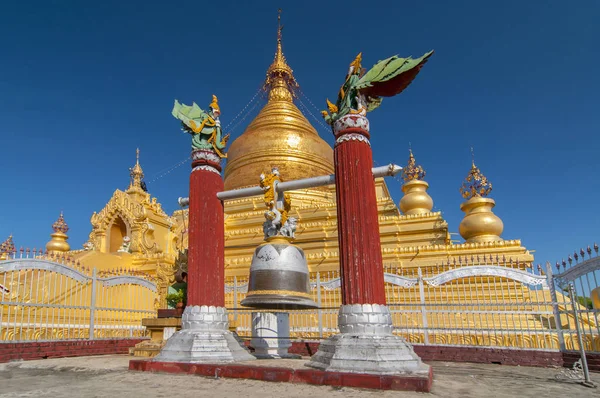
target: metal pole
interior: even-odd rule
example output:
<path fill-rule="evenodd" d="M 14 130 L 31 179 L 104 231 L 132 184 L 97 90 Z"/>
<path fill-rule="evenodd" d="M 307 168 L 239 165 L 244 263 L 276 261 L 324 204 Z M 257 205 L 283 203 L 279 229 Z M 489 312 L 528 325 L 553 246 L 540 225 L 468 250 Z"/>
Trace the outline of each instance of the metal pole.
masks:
<path fill-rule="evenodd" d="M 238 314 L 237 309 L 238 294 L 237 289 L 237 276 L 234 276 L 233 279 L 234 279 L 233 294 L 233 305 L 234 317 L 234 321 L 237 321 Z"/>
<path fill-rule="evenodd" d="M 564 340 L 564 334 L 561 323 L 559 306 L 558 305 L 556 291 L 555 282 L 553 276 L 552 264 L 548 263 L 546 265 L 546 272 L 547 282 L 550 293 L 557 332 L 557 336 L 559 344 L 560 350 L 562 352 L 566 351 L 566 348 Z"/>
<path fill-rule="evenodd" d="M 316 283 L 317 293 L 318 315 L 318 322 L 319 338 L 323 339 L 323 328 L 322 309 L 321 290 L 320 273 L 318 270 L 316 273 Z"/>
<path fill-rule="evenodd" d="M 418 269 L 418 275 L 419 289 L 421 305 L 421 311 L 423 323 L 424 335 L 424 343 L 429 344 L 428 328 L 427 313 L 425 304 L 425 298 L 424 285 L 422 275 L 422 271 L 420 267 Z"/>
<path fill-rule="evenodd" d="M 94 267 L 92 275 L 92 284 L 90 304 L 90 318 L 89 335 L 89 339 L 92 340 L 94 339 L 94 334 L 95 324 L 94 326 L 95 318 L 96 292 L 97 286 L 97 271 Z"/>
<path fill-rule="evenodd" d="M 278 193 L 282 193 L 286 191 L 303 189 L 331 185 L 335 183 L 335 174 L 322 176 L 290 181 L 277 184 L 276 189 Z M 221 200 L 230 200 L 254 196 L 260 196 L 264 193 L 261 187 L 257 186 L 247 188 L 225 191 L 217 193 L 217 197 Z M 394 164 L 372 168 L 373 177 L 376 178 L 388 176 L 393 176 L 399 173 L 403 168 Z M 182 208 L 189 206 L 189 197 L 180 197 L 177 201 Z"/>
<path fill-rule="evenodd" d="M 569 282 L 569 292 L 572 305 L 576 328 L 578 340 L 580 348 L 580 353 L 584 375 L 585 380 L 581 383 L 585 386 L 591 387 L 595 387 L 595 385 L 590 379 L 589 371 L 587 361 L 583 339 L 577 308 L 577 304 L 575 300 L 574 286 L 573 282 Z"/>

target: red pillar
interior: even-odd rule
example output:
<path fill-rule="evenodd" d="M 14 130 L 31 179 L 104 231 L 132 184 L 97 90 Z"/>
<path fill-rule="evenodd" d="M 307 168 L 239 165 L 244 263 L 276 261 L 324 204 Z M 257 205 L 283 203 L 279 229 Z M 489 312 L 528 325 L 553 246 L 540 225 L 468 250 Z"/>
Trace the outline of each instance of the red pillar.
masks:
<path fill-rule="evenodd" d="M 225 307 L 224 293 L 224 213 L 223 204 L 217 197 L 217 193 L 224 190 L 224 183 L 220 173 L 221 169 L 219 157 L 213 151 L 194 151 L 192 155 L 193 160 L 190 181 L 189 203 L 188 254 L 188 292 L 187 305 L 203 305 Z"/>
<path fill-rule="evenodd" d="M 336 142 L 334 153 L 339 251 L 342 295 L 342 304 L 386 304 L 376 196 L 374 178 L 372 172 L 373 163 L 372 152 L 369 142 L 368 121 L 365 117 L 358 115 L 347 115 L 335 123 L 334 127 Z"/>

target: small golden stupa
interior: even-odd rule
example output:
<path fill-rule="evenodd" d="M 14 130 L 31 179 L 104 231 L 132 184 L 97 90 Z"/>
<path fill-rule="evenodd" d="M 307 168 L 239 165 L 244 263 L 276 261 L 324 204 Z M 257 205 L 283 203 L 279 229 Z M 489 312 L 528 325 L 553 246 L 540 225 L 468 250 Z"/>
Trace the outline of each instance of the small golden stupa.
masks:
<path fill-rule="evenodd" d="M 400 201 L 400 209 L 405 215 L 420 214 L 426 214 L 431 212 L 433 207 L 433 201 L 427 192 L 429 184 L 423 180 L 426 174 L 422 166 L 416 164 L 415 158 L 411 149 L 407 166 L 402 170 L 402 177 L 404 181 L 402 188 L 404 195 Z"/>
<path fill-rule="evenodd" d="M 473 160 L 471 169 L 460 189 L 462 195 L 467 201 L 461 204 L 460 208 L 465 213 L 465 217 L 460 224 L 459 229 L 460 234 L 468 243 L 475 242 L 484 242 L 503 241 L 500 237 L 504 228 L 502 220 L 491 211 L 495 205 L 495 201 L 487 197 L 492 190 L 492 185 L 475 164 Z"/>
<path fill-rule="evenodd" d="M 48 252 L 66 252 L 70 250 L 70 246 L 68 242 L 67 243 L 68 238 L 67 233 L 69 229 L 68 225 L 64 219 L 63 212 L 61 211 L 60 215 L 56 222 L 52 226 L 53 231 L 54 231 L 51 235 L 51 240 L 46 244 L 46 248 Z"/>

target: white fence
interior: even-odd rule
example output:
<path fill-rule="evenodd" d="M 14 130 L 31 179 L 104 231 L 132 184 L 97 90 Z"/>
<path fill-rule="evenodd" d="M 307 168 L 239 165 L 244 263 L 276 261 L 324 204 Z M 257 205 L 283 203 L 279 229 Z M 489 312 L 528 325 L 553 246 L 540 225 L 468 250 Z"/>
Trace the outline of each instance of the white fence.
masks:
<path fill-rule="evenodd" d="M 141 324 L 141 319 L 155 317 L 154 303 L 157 297 L 157 289 L 155 284 L 146 278 L 130 275 L 121 275 L 115 276 L 71 264 L 33 258 L 22 258 L 0 261 L 0 342 L 17 341 L 114 338 L 138 338 L 146 335 L 146 330 Z"/>
<path fill-rule="evenodd" d="M 579 350 L 576 325 L 573 315 L 573 304 L 563 290 L 556 288 L 552 272 L 545 272 L 542 267 L 489 257 L 484 261 L 477 259 L 462 259 L 433 267 L 404 269 L 391 267 L 386 268 L 385 275 L 387 302 L 392 312 L 395 332 L 414 344 L 495 347 L 552 350 Z M 337 332 L 337 313 L 341 300 L 340 278 L 337 272 L 311 273 L 311 294 L 319 309 L 290 311 L 291 338 L 302 339 L 321 339 Z M 251 328 L 251 312 L 257 311 L 239 306 L 247 291 L 247 278 L 227 278 L 225 289 L 230 310 L 230 319 L 242 336 L 249 337 Z M 598 333 L 597 310 L 587 310 L 577 305 L 580 315 L 579 323 L 584 326 L 583 341 L 589 351 L 599 351 Z"/>

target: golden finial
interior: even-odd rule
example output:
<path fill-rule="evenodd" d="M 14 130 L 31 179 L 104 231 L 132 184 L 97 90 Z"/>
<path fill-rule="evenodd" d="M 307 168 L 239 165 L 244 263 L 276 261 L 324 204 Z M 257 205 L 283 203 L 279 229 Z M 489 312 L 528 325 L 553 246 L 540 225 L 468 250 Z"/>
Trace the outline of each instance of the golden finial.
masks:
<path fill-rule="evenodd" d="M 55 223 L 53 223 L 52 228 L 55 233 L 58 232 L 65 234 L 67 233 L 69 229 L 68 225 L 64 219 L 64 218 L 62 210 L 59 216 L 59 217 Z"/>
<path fill-rule="evenodd" d="M 492 185 L 475 164 L 474 159 L 474 153 L 473 148 L 471 148 L 472 158 L 472 166 L 470 171 L 462 185 L 460 189 L 461 195 L 466 199 L 470 199 L 474 197 L 487 197 L 492 190 Z"/>
<path fill-rule="evenodd" d="M 13 238 L 12 234 L 1 244 L 0 245 L 0 259 L 5 259 L 10 255 L 16 250 L 13 240 Z"/>
<path fill-rule="evenodd" d="M 219 105 L 218 104 L 218 100 L 217 96 L 213 94 L 212 97 L 212 101 L 210 105 L 209 106 L 213 109 L 219 111 L 220 111 Z"/>
<path fill-rule="evenodd" d="M 130 173 L 131 180 L 129 189 L 136 188 L 142 189 L 142 182 L 144 175 L 143 171 L 139 163 L 139 156 L 140 152 L 139 148 L 136 148 L 136 163 L 134 167 L 129 169 Z"/>
<path fill-rule="evenodd" d="M 423 180 L 426 174 L 425 170 L 419 165 L 417 165 L 413 154 L 411 149 L 409 149 L 409 158 L 407 166 L 403 169 L 402 173 L 402 177 L 404 180 L 406 182 L 414 180 Z"/>
<path fill-rule="evenodd" d="M 270 66 L 267 71 L 264 89 L 269 91 L 269 101 L 274 100 L 278 100 L 293 101 L 294 90 L 299 87 L 293 75 L 293 71 L 288 65 L 282 50 L 282 35 L 283 25 L 281 25 L 281 9 L 278 9 L 278 16 L 277 41 L 277 48 L 273 63 Z"/>
<path fill-rule="evenodd" d="M 53 231 L 54 231 L 51 235 L 51 239 L 46 245 L 46 249 L 50 252 L 66 252 L 70 250 L 70 246 L 67 241 L 68 237 L 66 234 L 69 228 L 64 218 L 62 210 L 60 215 L 56 222 L 52 226 Z"/>

